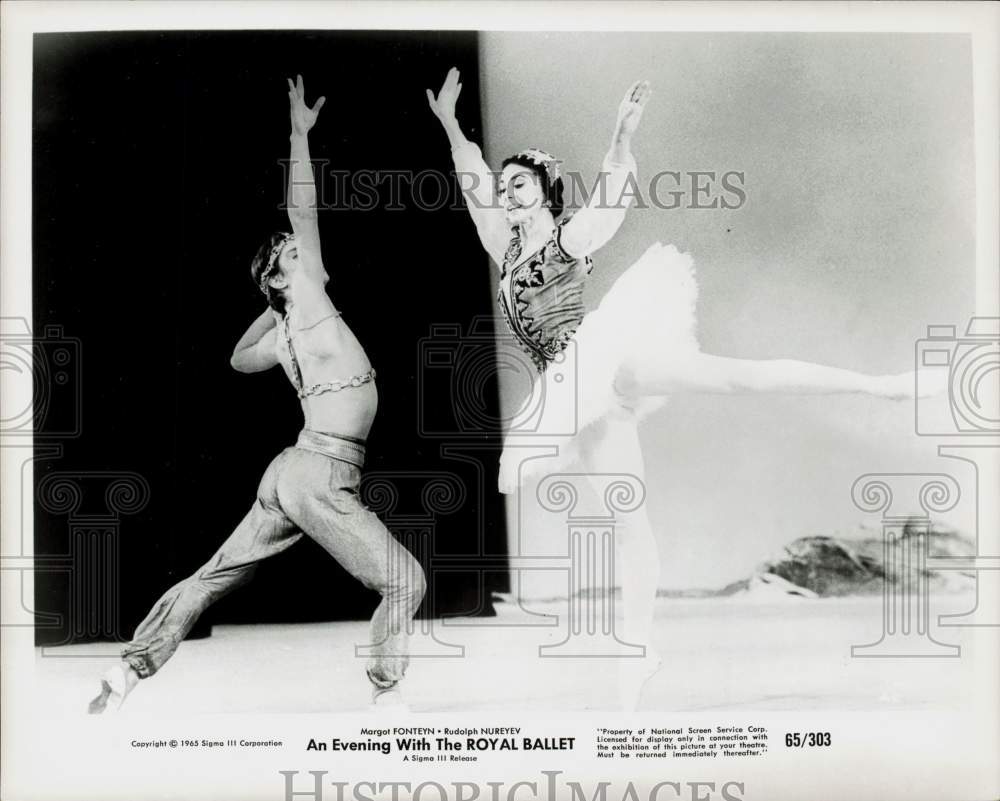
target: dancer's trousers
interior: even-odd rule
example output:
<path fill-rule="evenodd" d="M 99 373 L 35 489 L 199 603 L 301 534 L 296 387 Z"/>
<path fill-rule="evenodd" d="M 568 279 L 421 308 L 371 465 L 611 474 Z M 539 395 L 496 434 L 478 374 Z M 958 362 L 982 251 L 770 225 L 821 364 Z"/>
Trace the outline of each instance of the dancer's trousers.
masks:
<path fill-rule="evenodd" d="M 378 687 L 390 687 L 402 678 L 409 661 L 407 652 L 408 628 L 426 590 L 423 570 L 406 548 L 396 541 L 380 520 L 359 501 L 358 490 L 365 448 L 339 438 L 308 431 L 302 433 L 296 447 L 287 448 L 270 463 L 259 486 L 256 502 L 233 533 L 198 571 L 169 589 L 152 608 L 122 652 L 122 657 L 143 679 L 152 675 L 169 659 L 200 616 L 214 602 L 250 580 L 259 562 L 290 547 L 306 533 L 364 585 L 383 595 L 370 623 L 371 656 L 366 665 L 369 679 Z"/>

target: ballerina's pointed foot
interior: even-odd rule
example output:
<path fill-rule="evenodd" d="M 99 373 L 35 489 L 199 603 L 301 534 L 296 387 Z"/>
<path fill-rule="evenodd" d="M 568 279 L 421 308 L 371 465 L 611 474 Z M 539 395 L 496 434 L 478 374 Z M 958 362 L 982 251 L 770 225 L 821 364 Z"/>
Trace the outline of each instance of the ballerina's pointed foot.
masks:
<path fill-rule="evenodd" d="M 121 707 L 126 697 L 139 681 L 139 676 L 131 667 L 123 664 L 118 664 L 108 669 L 101 679 L 101 691 L 88 705 L 88 714 L 102 714 L 106 712 L 117 712 Z"/>
<path fill-rule="evenodd" d="M 632 713 L 638 708 L 643 690 L 649 681 L 659 670 L 662 665 L 662 658 L 660 654 L 651 648 L 647 648 L 647 655 L 641 658 L 625 657 L 619 660 L 618 680 L 619 686 L 619 704 L 622 711 Z"/>

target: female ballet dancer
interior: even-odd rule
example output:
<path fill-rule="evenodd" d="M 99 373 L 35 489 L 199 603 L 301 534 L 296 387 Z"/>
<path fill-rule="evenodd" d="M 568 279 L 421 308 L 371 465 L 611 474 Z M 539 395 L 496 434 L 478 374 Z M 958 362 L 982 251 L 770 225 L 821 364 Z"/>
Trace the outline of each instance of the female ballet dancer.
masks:
<path fill-rule="evenodd" d="M 766 392 L 797 394 L 863 393 L 896 400 L 913 397 L 913 373 L 878 377 L 794 360 L 747 360 L 710 355 L 700 351 L 695 334 L 696 285 L 691 257 L 658 242 L 617 279 L 596 310 L 584 315 L 581 290 L 592 267 L 590 258 L 621 226 L 635 183 L 635 162 L 629 147 L 651 93 L 648 81 L 631 85 L 619 107 L 611 144 L 600 171 L 605 191 L 594 191 L 580 210 L 557 221 L 563 210 L 563 185 L 557 158 L 537 149 L 523 150 L 503 160 L 500 174 L 491 173 L 478 147 L 466 139 L 455 116 L 461 85 L 458 70 L 451 69 L 437 95 L 427 89 L 428 103 L 447 134 L 467 205 L 483 246 L 500 269 L 498 302 L 510 332 L 538 369 L 527 406 L 544 397 L 544 407 L 528 428 L 514 426 L 506 434 L 499 476 L 500 491 L 511 492 L 530 478 L 557 472 L 578 459 L 589 474 L 626 473 L 644 480 L 644 466 L 636 422 L 665 403 L 669 395 L 685 392 L 721 393 Z M 624 516 L 625 530 L 618 539 L 617 582 L 622 590 L 624 641 L 646 647 L 646 658 L 620 660 L 619 687 L 623 706 L 634 709 L 643 683 L 658 667 L 659 659 L 649 647 L 660 557 L 643 505 Z M 564 363 L 571 342 L 576 382 L 563 381 Z M 565 417 L 576 414 L 575 433 L 558 434 L 574 428 Z M 538 457 L 539 450 L 557 454 Z"/>

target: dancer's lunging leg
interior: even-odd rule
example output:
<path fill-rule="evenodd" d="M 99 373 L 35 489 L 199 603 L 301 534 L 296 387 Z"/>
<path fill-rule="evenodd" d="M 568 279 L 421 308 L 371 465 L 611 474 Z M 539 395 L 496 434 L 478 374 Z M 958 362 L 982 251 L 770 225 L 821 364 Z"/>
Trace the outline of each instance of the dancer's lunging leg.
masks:
<path fill-rule="evenodd" d="M 119 705 L 139 680 L 152 676 L 169 660 L 202 613 L 213 603 L 250 580 L 259 562 L 292 546 L 306 533 L 317 542 L 363 585 L 380 593 L 383 598 L 372 619 L 370 635 L 374 653 L 366 668 L 376 694 L 395 686 L 403 677 L 408 664 L 408 626 L 426 591 L 422 569 L 415 559 L 360 502 L 356 493 L 361 474 L 358 466 L 317 450 L 323 440 L 310 437 L 306 447 L 288 448 L 272 461 L 261 482 L 256 502 L 243 521 L 202 568 L 161 595 L 122 652 L 122 663 L 108 672 L 102 681 L 102 690 L 89 709 L 94 714 Z M 325 437 L 332 454 L 338 446 L 337 438 Z"/>
<path fill-rule="evenodd" d="M 239 525 L 205 564 L 192 575 L 174 585 L 163 594 L 137 628 L 132 640 L 122 648 L 122 662 L 108 671 L 102 679 L 101 692 L 90 704 L 90 713 L 101 713 L 109 706 L 116 709 L 138 682 L 155 674 L 172 655 L 205 610 L 213 603 L 251 579 L 259 561 L 283 551 L 301 538 L 302 534 L 277 506 L 276 488 L 284 453 L 272 461 L 261 482 L 256 502 Z"/>
<path fill-rule="evenodd" d="M 393 537 L 376 515 L 361 504 L 357 491 L 361 473 L 355 465 L 306 453 L 288 472 L 287 490 L 282 493 L 284 506 L 290 518 L 365 586 L 381 593 L 382 599 L 370 622 L 370 643 L 373 656 L 367 662 L 368 677 L 378 690 L 384 690 L 394 686 L 403 676 L 408 664 L 408 627 L 425 593 L 425 580 L 422 568 L 410 552 Z M 296 490 L 303 485 L 315 487 L 316 491 L 303 493 Z"/>

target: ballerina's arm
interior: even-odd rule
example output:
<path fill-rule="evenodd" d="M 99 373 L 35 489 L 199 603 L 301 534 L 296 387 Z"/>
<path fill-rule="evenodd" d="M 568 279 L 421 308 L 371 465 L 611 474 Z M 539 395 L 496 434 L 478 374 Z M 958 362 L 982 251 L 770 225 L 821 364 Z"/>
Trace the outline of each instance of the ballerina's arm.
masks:
<path fill-rule="evenodd" d="M 562 228 L 560 243 L 564 251 L 576 258 L 587 256 L 602 247 L 619 230 L 634 193 L 625 191 L 635 182 L 636 164 L 630 150 L 631 138 L 638 126 L 645 105 L 652 93 L 647 81 L 638 81 L 630 87 L 620 105 L 611 147 L 603 162 L 599 180 L 586 203 Z"/>
<path fill-rule="evenodd" d="M 506 223 L 504 211 L 496 196 L 494 189 L 494 176 L 483 159 L 480 148 L 465 137 L 457 120 L 455 106 L 462 87 L 457 69 L 451 68 L 436 98 L 430 89 L 426 90 L 429 106 L 441 123 L 449 139 L 456 173 L 459 179 L 465 204 L 473 220 L 483 246 L 497 265 L 501 264 L 511 236 L 510 230 Z"/>

